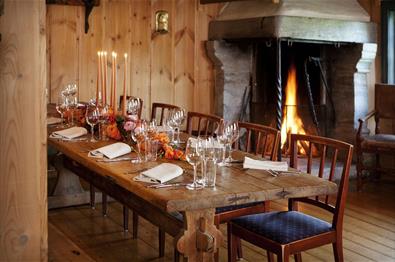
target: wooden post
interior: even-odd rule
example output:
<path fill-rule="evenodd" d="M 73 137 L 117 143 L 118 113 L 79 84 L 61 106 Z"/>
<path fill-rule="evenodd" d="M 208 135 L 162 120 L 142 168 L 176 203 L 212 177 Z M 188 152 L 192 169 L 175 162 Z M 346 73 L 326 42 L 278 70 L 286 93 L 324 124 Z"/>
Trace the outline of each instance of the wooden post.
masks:
<path fill-rule="evenodd" d="M 0 209 L 1 218 L 0 223 L 1 240 L 0 245 L 0 261 L 46 261 L 48 253 L 47 216 L 47 167 L 46 90 L 46 10 L 45 1 L 39 0 L 22 1 L 18 0 L 4 0 L 4 15 L 0 16 L 0 30 L 1 34 L 0 49 L 0 60 L 2 64 L 0 68 L 0 102 L 2 109 L 0 113 L 0 178 L 0 189 L 2 193 Z"/>
<path fill-rule="evenodd" d="M 200 210 L 186 211 L 184 214 L 184 223 L 186 226 L 184 233 L 176 242 L 178 251 L 184 255 L 189 261 L 214 261 L 214 253 L 217 252 L 223 241 L 223 235 L 214 224 L 215 209 L 208 209 L 204 210 Z"/>

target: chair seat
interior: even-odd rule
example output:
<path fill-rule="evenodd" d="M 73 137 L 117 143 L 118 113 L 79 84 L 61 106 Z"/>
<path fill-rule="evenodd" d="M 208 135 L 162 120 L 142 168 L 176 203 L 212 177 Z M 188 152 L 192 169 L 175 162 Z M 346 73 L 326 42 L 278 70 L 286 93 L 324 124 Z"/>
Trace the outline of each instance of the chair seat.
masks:
<path fill-rule="evenodd" d="M 331 231 L 333 226 L 330 223 L 296 211 L 286 211 L 284 212 L 271 212 L 245 216 L 234 219 L 232 219 L 232 223 L 244 228 L 254 233 L 281 244 L 285 244 L 319 234 Z"/>
<path fill-rule="evenodd" d="M 218 214 L 235 210 L 243 208 L 251 207 L 260 204 L 264 203 L 262 202 L 252 202 L 254 203 L 249 203 L 245 204 L 237 205 L 228 206 L 216 208 L 216 214 Z"/>
<path fill-rule="evenodd" d="M 375 148 L 379 147 L 380 148 L 391 149 L 395 149 L 395 135 L 387 134 L 375 134 L 377 135 L 373 135 L 365 137 L 361 144 L 362 149 L 363 148 Z"/>

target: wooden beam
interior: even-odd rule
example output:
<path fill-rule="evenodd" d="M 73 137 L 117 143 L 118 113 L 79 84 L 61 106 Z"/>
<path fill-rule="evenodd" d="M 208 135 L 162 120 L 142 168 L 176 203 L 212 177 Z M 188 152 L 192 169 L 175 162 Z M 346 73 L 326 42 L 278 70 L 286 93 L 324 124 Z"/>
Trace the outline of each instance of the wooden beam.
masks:
<path fill-rule="evenodd" d="M 46 9 L 44 1 L 38 0 L 21 1 L 17 0 L 4 0 L 4 14 L 0 19 L 0 30 L 1 34 L 0 47 L 0 106 L 0 190 L 1 194 L 0 217 L 0 232 L 1 237 L 0 248 L 0 261 L 47 261 L 47 162 L 46 99 L 45 95 L 46 77 L 46 47 L 45 24 Z"/>

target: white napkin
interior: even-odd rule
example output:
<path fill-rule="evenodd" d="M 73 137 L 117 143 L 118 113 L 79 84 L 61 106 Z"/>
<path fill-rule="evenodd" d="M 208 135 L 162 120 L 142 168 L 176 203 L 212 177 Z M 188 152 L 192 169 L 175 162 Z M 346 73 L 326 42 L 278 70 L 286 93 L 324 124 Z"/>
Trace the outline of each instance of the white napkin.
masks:
<path fill-rule="evenodd" d="M 117 142 L 117 143 L 112 144 L 93 150 L 88 153 L 88 156 L 91 157 L 97 158 L 101 158 L 104 156 L 110 159 L 111 159 L 127 154 L 131 152 L 131 147 L 127 144 L 121 142 Z"/>
<path fill-rule="evenodd" d="M 47 125 L 52 125 L 54 124 L 61 123 L 62 119 L 61 118 L 53 117 L 48 117 L 47 120 Z"/>
<path fill-rule="evenodd" d="M 87 130 L 85 128 L 81 127 L 72 127 L 64 130 L 58 131 L 53 132 L 50 136 L 51 138 L 66 139 L 73 139 L 87 134 Z"/>
<path fill-rule="evenodd" d="M 139 175 L 133 178 L 136 181 L 152 183 L 164 183 L 175 178 L 183 174 L 183 169 L 177 165 L 169 163 L 163 163 L 151 169 L 150 169 L 143 172 Z"/>
<path fill-rule="evenodd" d="M 247 157 L 245 157 L 243 165 L 243 168 L 257 169 L 264 170 L 284 171 L 288 171 L 288 164 L 287 162 L 269 161 L 270 160 L 265 161 L 257 160 Z"/>

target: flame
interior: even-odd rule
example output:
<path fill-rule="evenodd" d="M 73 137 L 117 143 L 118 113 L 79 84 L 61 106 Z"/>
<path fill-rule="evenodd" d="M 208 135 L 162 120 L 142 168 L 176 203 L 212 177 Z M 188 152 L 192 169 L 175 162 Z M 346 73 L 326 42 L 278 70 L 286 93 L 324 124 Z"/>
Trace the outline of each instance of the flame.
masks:
<path fill-rule="evenodd" d="M 297 109 L 297 85 L 296 68 L 293 63 L 288 72 L 288 77 L 287 84 L 285 89 L 286 97 L 284 112 L 281 129 L 281 147 L 283 150 L 289 134 L 306 134 L 303 124 L 302 120 L 298 114 Z M 305 151 L 301 145 L 298 145 L 298 151 L 303 154 L 305 154 Z"/>

